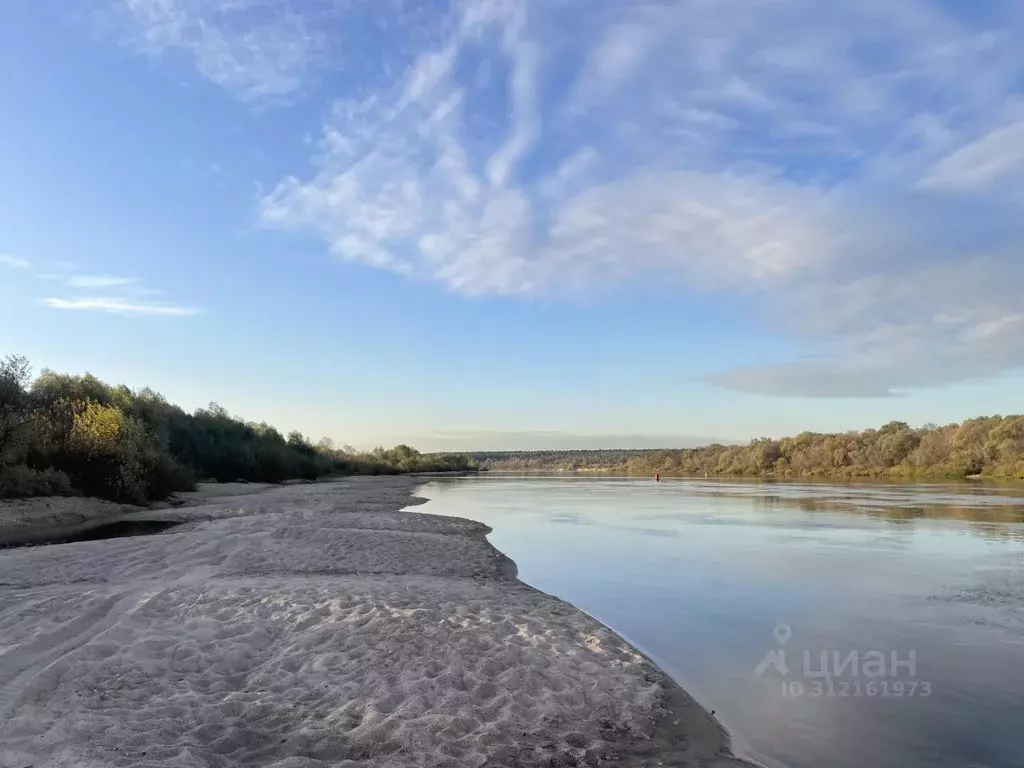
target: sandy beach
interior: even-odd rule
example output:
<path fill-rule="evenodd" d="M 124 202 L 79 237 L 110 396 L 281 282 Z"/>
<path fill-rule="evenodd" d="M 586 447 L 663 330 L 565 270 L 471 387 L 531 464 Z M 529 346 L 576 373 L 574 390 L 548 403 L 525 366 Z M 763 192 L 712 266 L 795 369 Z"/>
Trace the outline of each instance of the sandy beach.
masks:
<path fill-rule="evenodd" d="M 76 766 L 272 766 L 276 768 L 325 768 L 329 766 L 739 766 L 722 727 L 662 672 L 613 632 L 570 605 L 517 581 L 515 564 L 487 543 L 488 527 L 472 521 L 399 511 L 411 503 L 416 477 L 376 477 L 280 487 L 211 486 L 165 509 L 116 508 L 78 499 L 61 499 L 57 513 L 43 501 L 0 504 L 0 537 L 24 537 L 46 526 L 88 524 L 125 517 L 181 523 L 157 535 L 0 550 L 0 768 Z"/>

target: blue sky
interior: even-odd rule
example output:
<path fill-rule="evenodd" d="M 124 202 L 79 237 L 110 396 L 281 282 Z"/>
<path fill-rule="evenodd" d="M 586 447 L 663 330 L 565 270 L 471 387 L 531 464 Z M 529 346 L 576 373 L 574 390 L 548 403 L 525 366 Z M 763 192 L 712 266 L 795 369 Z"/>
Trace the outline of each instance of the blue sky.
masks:
<path fill-rule="evenodd" d="M 35 364 L 158 389 L 189 409 L 216 399 L 234 413 L 358 445 L 405 440 L 426 448 L 660 445 L 872 426 L 897 418 L 917 424 L 1022 410 L 1024 350 L 1024 48 L 1024 6 L 1016 2 L 749 0 L 483 0 L 415 2 L 391 0 L 41 0 L 9 8 L 0 39 L 0 351 L 24 354 Z"/>

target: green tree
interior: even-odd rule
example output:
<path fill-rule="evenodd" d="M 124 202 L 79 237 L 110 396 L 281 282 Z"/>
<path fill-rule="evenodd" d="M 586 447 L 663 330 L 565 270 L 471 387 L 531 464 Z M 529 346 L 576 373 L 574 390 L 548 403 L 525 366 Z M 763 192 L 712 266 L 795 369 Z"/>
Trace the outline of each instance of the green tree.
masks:
<path fill-rule="evenodd" d="M 9 355 L 0 360 L 0 465 L 8 464 L 21 459 L 27 443 L 28 433 L 28 423 L 31 415 L 27 388 L 31 375 L 31 369 L 27 359 L 21 356 Z"/>

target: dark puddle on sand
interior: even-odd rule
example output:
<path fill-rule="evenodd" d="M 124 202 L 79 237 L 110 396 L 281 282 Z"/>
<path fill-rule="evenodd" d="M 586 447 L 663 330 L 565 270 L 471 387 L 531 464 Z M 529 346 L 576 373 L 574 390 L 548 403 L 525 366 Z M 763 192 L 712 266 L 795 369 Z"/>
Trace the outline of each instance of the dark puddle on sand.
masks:
<path fill-rule="evenodd" d="M 158 534 L 181 524 L 180 521 L 158 520 L 119 520 L 48 537 L 6 544 L 0 544 L 0 549 L 30 546 L 39 546 L 101 540 L 113 538 L 140 536 Z"/>

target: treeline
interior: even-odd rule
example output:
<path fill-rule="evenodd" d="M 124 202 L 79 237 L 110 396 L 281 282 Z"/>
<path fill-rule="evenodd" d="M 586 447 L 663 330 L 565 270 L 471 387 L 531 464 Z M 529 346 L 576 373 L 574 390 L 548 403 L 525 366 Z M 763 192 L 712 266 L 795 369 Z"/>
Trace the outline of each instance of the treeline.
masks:
<path fill-rule="evenodd" d="M 509 451 L 473 452 L 468 455 L 483 467 L 503 471 L 608 471 L 625 468 L 628 462 L 632 459 L 646 455 L 665 452 L 657 449 L 553 449 L 531 451 L 527 450 Z"/>
<path fill-rule="evenodd" d="M 111 386 L 90 375 L 76 376 L 45 370 L 33 381 L 28 360 L 15 355 L 0 359 L 0 497 L 79 493 L 128 503 L 164 498 L 176 491 L 193 489 L 197 480 L 279 482 L 291 479 L 315 479 L 332 475 L 461 470 L 471 468 L 467 457 L 449 454 L 424 455 L 408 446 L 362 452 L 336 447 L 328 438 L 314 444 L 297 431 L 285 436 L 267 423 L 243 422 L 216 404 L 189 414 L 149 388 L 136 391 L 124 386 Z"/>
<path fill-rule="evenodd" d="M 802 433 L 794 437 L 779 439 L 760 438 L 743 445 L 712 445 L 691 449 L 623 451 L 584 451 L 495 452 L 470 454 L 484 469 L 503 470 L 598 471 L 674 475 L 816 476 L 847 477 L 965 477 L 976 476 L 1024 478 L 1024 415 L 982 417 L 944 426 L 928 425 L 916 429 L 903 422 L 891 422 L 878 429 L 840 433 Z"/>

